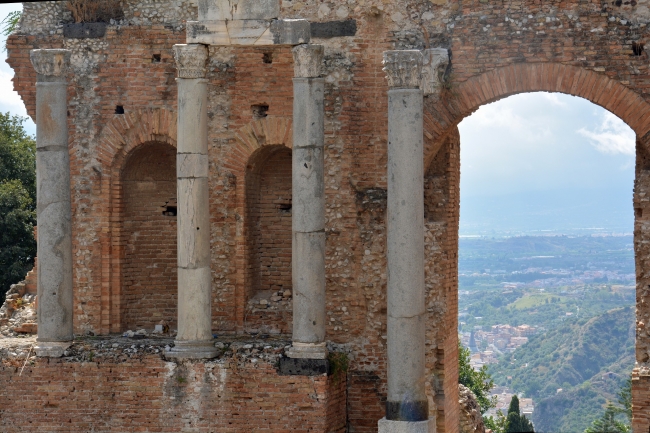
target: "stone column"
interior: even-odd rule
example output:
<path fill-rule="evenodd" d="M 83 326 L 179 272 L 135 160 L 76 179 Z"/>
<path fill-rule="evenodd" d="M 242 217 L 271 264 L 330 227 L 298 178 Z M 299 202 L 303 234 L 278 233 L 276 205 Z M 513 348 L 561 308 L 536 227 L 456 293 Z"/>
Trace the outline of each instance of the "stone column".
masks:
<path fill-rule="evenodd" d="M 319 77 L 324 50 L 322 45 L 297 45 L 293 50 L 294 62 L 293 147 L 292 190 L 292 232 L 293 336 L 292 346 L 286 355 L 291 358 L 324 359 L 328 356 L 325 341 L 326 308 L 325 301 L 325 236 L 324 157 L 323 153 L 324 141 L 324 79 Z"/>
<path fill-rule="evenodd" d="M 429 419 L 428 401 L 425 391 L 425 322 L 426 318 L 424 272 L 423 115 L 423 94 L 421 84 L 422 52 L 413 50 L 389 51 L 384 53 L 384 70 L 387 74 L 389 87 L 388 96 L 388 167 L 387 216 L 387 260 L 388 272 L 387 305 L 387 378 L 388 392 L 386 406 L 386 418 L 379 421 L 379 432 L 435 432 L 435 421 Z"/>
<path fill-rule="evenodd" d="M 206 46 L 198 44 L 184 45 L 173 46 L 178 69 L 177 183 L 178 205 L 177 221 L 178 235 L 178 332 L 175 342 L 175 347 L 166 353 L 169 357 L 198 359 L 215 357 L 217 353 L 214 343 L 211 328 L 210 226 L 208 182 L 209 163 L 208 158 L 207 97 L 206 63 L 208 58 L 208 51 Z"/>
<path fill-rule="evenodd" d="M 30 52 L 32 63 L 37 73 L 36 94 L 36 115 L 37 137 L 36 161 L 37 169 L 37 214 L 38 236 L 37 248 L 38 264 L 37 284 L 38 288 L 38 336 L 35 351 L 38 356 L 60 357 L 73 339 L 73 300 L 70 168 L 68 144 L 67 103 L 67 83 L 66 76 L 70 63 L 70 51 L 61 49 L 37 49 Z"/>

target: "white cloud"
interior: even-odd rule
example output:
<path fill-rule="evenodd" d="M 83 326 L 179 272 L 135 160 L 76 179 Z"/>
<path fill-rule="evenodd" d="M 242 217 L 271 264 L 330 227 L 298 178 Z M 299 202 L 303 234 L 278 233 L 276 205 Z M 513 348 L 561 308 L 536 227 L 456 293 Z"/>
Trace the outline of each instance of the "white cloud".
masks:
<path fill-rule="evenodd" d="M 601 124 L 593 130 L 589 130 L 582 128 L 576 132 L 589 139 L 590 142 L 600 153 L 611 154 L 635 155 L 635 133 L 621 120 L 610 112 L 603 112 Z"/>
<path fill-rule="evenodd" d="M 23 102 L 18 93 L 14 91 L 12 82 L 13 74 L 2 71 L 0 71 L 0 109 L 3 113 L 8 111 L 16 115 L 27 116 L 26 110 Z"/>
<path fill-rule="evenodd" d="M 470 123 L 475 122 L 473 127 L 487 127 L 500 130 L 502 134 L 514 137 L 521 141 L 530 142 L 539 142 L 548 140 L 554 135 L 549 127 L 547 122 L 541 121 L 539 116 L 522 115 L 522 105 L 527 105 L 528 101 L 523 97 L 519 97 L 518 99 L 490 104 L 483 106 L 473 114 Z"/>
<path fill-rule="evenodd" d="M 565 99 L 560 97 L 560 94 L 556 93 L 551 93 L 543 92 L 542 95 L 545 100 L 549 102 L 553 105 L 560 107 L 567 107 L 567 103 L 561 99 Z"/>

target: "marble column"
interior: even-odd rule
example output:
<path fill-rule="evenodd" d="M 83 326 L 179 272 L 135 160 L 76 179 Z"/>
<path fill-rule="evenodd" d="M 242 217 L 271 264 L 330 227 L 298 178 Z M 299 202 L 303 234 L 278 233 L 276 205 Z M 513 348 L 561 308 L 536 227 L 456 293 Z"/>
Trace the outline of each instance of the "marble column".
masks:
<path fill-rule="evenodd" d="M 217 353 L 212 335 L 211 321 L 210 225 L 208 179 L 209 162 L 208 156 L 207 97 L 206 63 L 208 58 L 208 47 L 198 44 L 181 44 L 173 47 L 178 69 L 177 184 L 178 211 L 177 216 L 178 240 L 178 332 L 174 347 L 165 354 L 169 357 L 198 359 L 215 357 Z"/>
<path fill-rule="evenodd" d="M 425 391 L 425 322 L 426 318 L 424 272 L 423 113 L 423 93 L 421 87 L 422 52 L 414 50 L 384 52 L 384 70 L 387 75 L 389 87 L 388 97 L 387 254 L 388 277 L 387 300 L 387 378 L 388 392 L 386 406 L 386 417 L 379 421 L 379 432 L 434 432 L 435 422 L 429 419 L 428 401 Z"/>
<path fill-rule="evenodd" d="M 292 273 L 293 295 L 293 328 L 292 347 L 286 352 L 289 358 L 324 359 L 328 356 L 325 341 L 326 310 L 325 299 L 325 230 L 324 163 L 324 79 L 319 76 L 324 52 L 323 46 L 304 44 L 293 47 L 294 69 L 292 196 Z"/>
<path fill-rule="evenodd" d="M 70 169 L 68 142 L 67 98 L 67 74 L 70 63 L 70 51 L 61 49 L 37 49 L 30 52 L 31 61 L 37 73 L 36 92 L 36 115 L 37 137 L 36 155 L 37 175 L 37 217 L 38 233 L 37 252 L 38 260 L 37 275 L 38 297 L 38 336 L 35 351 L 38 356 L 60 357 L 73 340 L 73 315 L 72 248 Z"/>

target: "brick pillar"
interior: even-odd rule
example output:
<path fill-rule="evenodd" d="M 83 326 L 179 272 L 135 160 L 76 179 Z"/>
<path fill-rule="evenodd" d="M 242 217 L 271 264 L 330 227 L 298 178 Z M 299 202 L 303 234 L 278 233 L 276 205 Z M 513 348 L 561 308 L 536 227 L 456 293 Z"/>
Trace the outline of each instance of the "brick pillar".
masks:
<path fill-rule="evenodd" d="M 61 357 L 73 339 L 72 231 L 71 218 L 70 167 L 68 145 L 67 101 L 67 83 L 66 76 L 70 62 L 71 51 L 60 49 L 40 49 L 31 51 L 30 55 L 32 63 L 37 73 L 36 97 L 37 153 L 37 221 L 39 230 L 37 253 L 39 263 L 37 280 L 38 302 L 38 337 L 35 351 L 38 356 Z"/>
<path fill-rule="evenodd" d="M 324 52 L 323 46 L 304 44 L 296 46 L 293 50 L 294 62 L 294 81 L 292 183 L 292 236 L 293 331 L 292 346 L 286 355 L 291 358 L 323 359 L 327 357 L 325 338 L 326 313 L 325 296 L 325 231 L 324 162 L 323 148 L 324 144 L 324 79 L 319 76 Z"/>
<path fill-rule="evenodd" d="M 166 355 L 175 358 L 188 358 L 197 359 L 214 357 L 217 353 L 214 343 L 211 328 L 210 220 L 209 216 L 208 161 L 207 93 L 206 64 L 208 57 L 207 47 L 199 44 L 174 45 L 174 54 L 178 69 L 178 116 L 177 159 L 178 227 L 178 331 L 174 346 Z"/>
<path fill-rule="evenodd" d="M 425 307 L 424 260 L 423 92 L 421 88 L 423 55 L 418 50 L 384 52 L 384 70 L 387 74 L 389 87 L 388 96 L 388 167 L 387 216 L 387 264 L 388 268 L 387 297 L 387 378 L 388 392 L 386 404 L 386 417 L 379 421 L 379 433 L 405 432 L 412 433 L 431 433 L 435 431 L 435 419 L 429 419 L 428 401 L 425 389 L 426 376 L 425 365 L 425 323 L 427 315 Z"/>
<path fill-rule="evenodd" d="M 636 364 L 633 371 L 632 390 L 632 407 L 633 415 L 632 428 L 634 432 L 647 432 L 650 428 L 650 133 L 643 137 L 637 138 L 636 149 L 636 172 L 634 194 L 634 211 L 635 217 L 634 238 L 636 277 Z"/>

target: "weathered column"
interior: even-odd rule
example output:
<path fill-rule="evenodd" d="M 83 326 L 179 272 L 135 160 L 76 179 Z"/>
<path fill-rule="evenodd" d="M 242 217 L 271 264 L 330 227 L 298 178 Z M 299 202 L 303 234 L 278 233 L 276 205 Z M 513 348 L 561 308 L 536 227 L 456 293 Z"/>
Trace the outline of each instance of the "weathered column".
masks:
<path fill-rule="evenodd" d="M 216 356 L 211 327 L 210 221 L 209 215 L 208 172 L 207 84 L 206 75 L 206 64 L 208 57 L 207 47 L 199 44 L 183 45 L 174 45 L 174 54 L 178 69 L 177 183 L 178 205 L 177 221 L 178 235 L 178 331 L 174 346 L 166 355 L 178 358 L 208 358 Z"/>
<path fill-rule="evenodd" d="M 327 355 L 325 340 L 325 236 L 324 157 L 323 153 L 324 139 L 324 79 L 319 77 L 324 50 L 321 45 L 302 44 L 293 48 L 294 64 L 293 147 L 292 190 L 292 232 L 293 335 L 291 348 L 286 355 L 291 358 L 325 359 Z"/>
<path fill-rule="evenodd" d="M 387 300 L 387 355 L 388 371 L 387 378 L 388 392 L 386 406 L 386 418 L 379 421 L 379 432 L 435 432 L 435 421 L 429 419 L 428 403 L 425 391 L 425 322 L 426 318 L 424 273 L 423 132 L 423 94 L 421 84 L 422 53 L 414 50 L 399 51 L 388 51 L 384 53 L 384 63 L 389 85 L 388 98 L 387 255 L 388 277 Z"/>
<path fill-rule="evenodd" d="M 71 220 L 70 170 L 68 144 L 67 103 L 67 83 L 66 76 L 70 62 L 70 51 L 61 49 L 40 49 L 31 51 L 30 55 L 32 63 L 37 73 L 36 101 L 37 151 L 36 157 L 37 173 L 37 210 L 38 240 L 37 245 L 38 267 L 37 283 L 38 289 L 38 336 L 35 351 L 38 356 L 60 357 L 73 339 L 72 237 Z"/>

